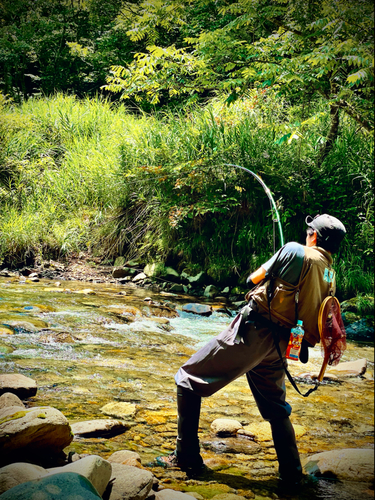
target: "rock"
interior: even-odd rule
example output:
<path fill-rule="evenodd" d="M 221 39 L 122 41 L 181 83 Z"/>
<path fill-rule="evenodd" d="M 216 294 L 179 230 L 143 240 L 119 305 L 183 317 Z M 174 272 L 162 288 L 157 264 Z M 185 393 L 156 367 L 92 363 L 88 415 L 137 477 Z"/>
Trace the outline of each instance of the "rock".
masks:
<path fill-rule="evenodd" d="M 134 277 L 132 280 L 133 283 L 136 283 L 141 281 L 147 278 L 146 274 L 142 272 L 140 273 L 139 273 L 135 276 Z"/>
<path fill-rule="evenodd" d="M 272 441 L 272 435 L 271 428 L 269 422 L 257 422 L 244 427 L 244 431 L 249 433 L 255 436 L 255 440 L 259 442 Z M 304 435 L 306 432 L 306 428 L 303 426 L 297 424 L 293 424 L 294 429 L 297 439 Z"/>
<path fill-rule="evenodd" d="M 348 339 L 353 340 L 374 340 L 374 329 L 368 322 L 367 318 L 361 318 L 360 320 L 353 322 L 349 324 L 345 324 L 346 335 Z"/>
<path fill-rule="evenodd" d="M 131 403 L 123 402 L 115 402 L 113 403 L 109 403 L 102 407 L 100 411 L 106 415 L 121 419 L 122 418 L 132 416 L 136 413 L 136 405 Z"/>
<path fill-rule="evenodd" d="M 211 427 L 211 431 L 218 436 L 222 436 L 235 435 L 239 429 L 242 429 L 242 425 L 238 421 L 231 419 L 217 419 L 212 422 Z"/>
<path fill-rule="evenodd" d="M 190 304 L 185 304 L 182 308 L 183 311 L 203 316 L 210 316 L 212 313 L 212 307 L 207 305 L 204 305 L 196 303 L 188 303 Z"/>
<path fill-rule="evenodd" d="M 104 500 L 145 500 L 152 488 L 153 484 L 153 475 L 148 471 L 139 468 L 117 463 L 112 463 L 112 473 L 110 482 L 103 496 Z"/>
<path fill-rule="evenodd" d="M 20 462 L 16 463 L 13 463 L 4 467 L 0 469 L 0 494 L 20 484 L 36 479 L 38 479 L 46 475 L 46 470 L 42 467 L 27 463 Z"/>
<path fill-rule="evenodd" d="M 22 400 L 36 395 L 37 389 L 36 382 L 32 379 L 21 374 L 0 374 L 0 395 L 9 392 L 15 394 Z"/>
<path fill-rule="evenodd" d="M 110 463 L 99 456 L 91 455 L 90 456 L 83 458 L 65 466 L 56 468 L 46 469 L 49 475 L 69 472 L 73 472 L 81 475 L 88 479 L 101 496 L 103 494 L 111 477 L 112 467 Z"/>
<path fill-rule="evenodd" d="M 17 406 L 7 407 L 0 410 L 0 446 L 1 458 L 8 463 L 18 457 L 23 457 L 27 454 L 44 453 L 50 453 L 57 454 L 70 444 L 73 438 L 68 421 L 60 411 L 51 407 L 39 407 L 24 409 Z"/>
<path fill-rule="evenodd" d="M 39 338 L 40 341 L 44 343 L 49 343 L 53 342 L 62 343 L 74 343 L 79 339 L 73 335 L 67 332 L 54 332 L 50 331 L 48 332 L 43 333 Z"/>
<path fill-rule="evenodd" d="M 8 326 L 10 326 L 14 329 L 15 333 L 31 332 L 32 333 L 36 332 L 43 328 L 47 328 L 49 324 L 42 320 L 34 318 L 27 318 L 27 320 L 8 320 L 7 322 Z"/>
<path fill-rule="evenodd" d="M 130 428 L 130 425 L 127 423 L 119 420 L 101 419 L 93 420 L 71 424 L 71 430 L 75 436 L 95 437 L 101 437 L 99 436 L 107 437 L 119 434 L 124 432 Z"/>
<path fill-rule="evenodd" d="M 352 312 L 356 314 L 361 314 L 362 316 L 369 315 L 373 316 L 374 312 L 374 296 L 358 296 L 345 301 L 340 304 L 341 313 Z"/>
<path fill-rule="evenodd" d="M 17 407 L 25 408 L 25 407 L 22 401 L 15 394 L 6 392 L 0 396 L 0 409 L 7 407 L 14 406 L 19 406 Z"/>
<path fill-rule="evenodd" d="M 151 305 L 150 304 L 147 308 L 152 316 L 159 317 L 172 318 L 179 317 L 179 316 L 178 312 L 174 309 L 170 307 L 162 305 L 157 306 Z"/>
<path fill-rule="evenodd" d="M 122 267 L 120 268 L 114 269 L 112 273 L 113 278 L 120 279 L 122 278 L 135 276 L 137 273 L 137 271 L 136 270 L 129 267 Z"/>
<path fill-rule="evenodd" d="M 202 447 L 206 449 L 214 451 L 216 453 L 229 453 L 242 454 L 253 455 L 257 453 L 261 450 L 260 446 L 252 440 L 245 436 L 237 435 L 239 436 L 227 438 L 219 438 L 207 439 L 202 442 Z"/>
<path fill-rule="evenodd" d="M 210 298 L 212 298 L 218 295 L 219 291 L 217 287 L 214 285 L 209 285 L 205 288 L 204 292 L 204 296 Z"/>
<path fill-rule="evenodd" d="M 174 269 L 172 267 L 166 266 L 168 267 L 163 268 L 160 273 L 160 278 L 165 280 L 168 281 L 176 282 L 180 281 L 180 276 L 178 272 Z"/>
<path fill-rule="evenodd" d="M 107 458 L 110 463 L 126 463 L 129 459 L 134 460 L 135 460 L 140 463 L 141 463 L 141 459 L 138 453 L 128 450 L 120 450 L 115 452 Z"/>
<path fill-rule="evenodd" d="M 170 489 L 163 489 L 163 490 L 156 492 L 155 493 L 155 500 L 191 500 L 192 496 L 182 492 Z"/>
<path fill-rule="evenodd" d="M 65 500 L 69 499 L 96 500 L 101 499 L 101 497 L 90 482 L 84 477 L 78 474 L 72 472 L 68 472 L 44 477 L 20 484 L 8 490 L 0 496 L 0 500 Z"/>
<path fill-rule="evenodd" d="M 341 480 L 364 481 L 374 481 L 374 449 L 342 449 L 319 453 L 311 456 L 302 461 L 306 473 L 311 475 L 328 477 Z"/>
<path fill-rule="evenodd" d="M 367 359 L 359 359 L 359 360 L 340 363 L 333 367 L 329 368 L 329 373 L 334 374 L 340 377 L 354 377 L 363 375 L 366 371 L 367 367 Z"/>

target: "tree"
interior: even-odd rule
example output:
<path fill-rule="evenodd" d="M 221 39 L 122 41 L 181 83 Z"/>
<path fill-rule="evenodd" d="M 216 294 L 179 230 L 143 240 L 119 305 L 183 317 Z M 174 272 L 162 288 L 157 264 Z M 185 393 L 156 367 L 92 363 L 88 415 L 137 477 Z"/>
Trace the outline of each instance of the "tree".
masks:
<path fill-rule="evenodd" d="M 151 43 L 145 52 L 135 54 L 133 62 L 128 66 L 113 66 L 105 88 L 113 92 L 121 92 L 122 98 L 134 97 L 140 101 L 147 99 L 156 104 L 166 92 L 169 96 L 184 95 L 195 97 L 204 92 L 228 92 L 228 104 L 255 86 L 275 87 L 293 103 L 300 104 L 308 100 L 324 99 L 330 118 L 330 127 L 320 153 L 320 163 L 326 158 L 338 134 L 340 110 L 348 114 L 366 131 L 372 131 L 373 125 L 373 4 L 366 0 L 310 0 L 240 0 L 236 2 L 213 2 L 206 0 L 184 3 L 168 0 L 160 0 L 155 7 L 134 18 L 128 34 L 132 39 L 149 39 Z M 214 4 L 220 20 L 213 29 L 198 28 L 203 16 L 203 6 L 210 12 Z M 157 30 L 161 26 L 165 30 L 180 29 L 179 44 L 161 45 Z M 285 136 L 281 140 L 296 136 L 303 121 L 296 124 L 296 129 Z"/>

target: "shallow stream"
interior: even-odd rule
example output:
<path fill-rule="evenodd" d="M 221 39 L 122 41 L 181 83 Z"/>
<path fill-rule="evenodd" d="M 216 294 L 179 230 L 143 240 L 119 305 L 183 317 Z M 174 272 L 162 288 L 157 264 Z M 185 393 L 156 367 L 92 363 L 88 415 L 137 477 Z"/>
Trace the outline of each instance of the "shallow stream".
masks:
<path fill-rule="evenodd" d="M 126 402 L 135 405 L 135 413 L 124 419 L 129 421 L 130 427 L 125 433 L 109 438 L 75 439 L 66 451 L 97 454 L 105 458 L 118 449 L 128 449 L 138 452 L 144 465 L 152 471 L 162 484 L 170 488 L 198 492 L 207 500 L 219 493 L 236 492 L 248 498 L 284 498 L 278 493 L 276 480 L 277 464 L 275 453 L 244 376 L 212 396 L 203 400 L 200 435 L 203 457 L 213 473 L 205 480 L 188 480 L 184 473 L 164 470 L 153 465 L 156 456 L 168 453 L 174 449 L 176 430 L 176 407 L 174 373 L 192 353 L 227 326 L 231 319 L 225 308 L 231 309 L 229 305 L 213 300 L 214 312 L 209 318 L 182 312 L 182 305 L 200 301 L 196 298 L 165 293 L 159 294 L 137 287 L 66 281 L 57 284 L 49 280 L 19 282 L 19 278 L 0 278 L 0 350 L 1 373 L 22 373 L 37 382 L 38 392 L 29 402 L 30 406 L 48 405 L 58 409 L 72 422 L 108 417 L 100 409 L 110 402 Z M 373 448 L 374 440 L 374 345 L 350 342 L 342 361 L 366 358 L 369 364 L 365 376 L 323 383 L 319 390 L 305 400 L 287 383 L 288 400 L 293 408 L 292 421 L 299 429 L 298 445 L 302 458 L 323 451 L 347 448 Z M 373 485 L 335 481 L 321 478 L 295 498 L 349 500 L 374 498 Z M 210 435 L 210 425 L 215 418 L 233 418 L 245 425 L 259 424 L 259 439 L 218 439 Z M 304 372 L 318 372 L 322 361 L 319 347 L 310 350 L 310 362 L 306 365 L 290 362 L 290 372 L 295 376 Z M 172 306 L 178 315 L 162 307 L 157 304 Z M 308 382 L 300 382 L 305 392 L 309 387 Z M 165 314 L 175 316 L 166 319 Z"/>

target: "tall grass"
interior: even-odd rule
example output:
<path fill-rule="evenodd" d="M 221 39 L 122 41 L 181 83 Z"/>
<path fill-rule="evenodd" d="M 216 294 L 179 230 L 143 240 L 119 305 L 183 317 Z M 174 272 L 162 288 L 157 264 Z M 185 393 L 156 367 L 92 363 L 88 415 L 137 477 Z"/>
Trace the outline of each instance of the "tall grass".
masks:
<path fill-rule="evenodd" d="M 0 256 L 7 265 L 50 255 L 60 256 L 87 249 L 109 258 L 122 254 L 147 260 L 160 260 L 191 271 L 205 269 L 214 281 L 236 280 L 270 256 L 273 250 L 272 233 L 273 225 L 267 198 L 260 185 L 247 173 L 224 164 L 237 164 L 251 169 L 262 176 L 276 198 L 283 224 L 285 239 L 304 242 L 304 216 L 328 212 L 341 218 L 348 227 L 349 238 L 338 263 L 338 275 L 346 295 L 363 291 L 367 294 L 372 285 L 373 199 L 373 139 L 362 135 L 350 119 L 343 119 L 339 138 L 325 164 L 318 166 L 319 146 L 330 125 L 321 105 L 316 103 L 316 117 L 306 126 L 297 111 L 271 95 L 254 92 L 253 96 L 228 108 L 219 100 L 212 101 L 208 106 L 152 115 L 131 116 L 124 106 L 111 104 L 101 98 L 80 100 L 61 94 L 46 99 L 31 99 L 18 107 L 2 102 L 1 114 L 7 122 L 7 131 L 0 135 L 0 154 L 4 167 L 0 174 Z"/>

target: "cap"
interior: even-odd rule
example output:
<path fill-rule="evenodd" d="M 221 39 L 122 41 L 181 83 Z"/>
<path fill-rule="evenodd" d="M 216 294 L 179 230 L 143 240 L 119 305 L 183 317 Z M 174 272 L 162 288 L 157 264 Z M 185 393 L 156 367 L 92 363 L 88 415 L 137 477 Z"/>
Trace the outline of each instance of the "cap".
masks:
<path fill-rule="evenodd" d="M 343 239 L 345 237 L 346 231 L 345 227 L 340 220 L 334 217 L 327 214 L 318 215 L 313 218 L 311 216 L 307 216 L 305 220 L 306 224 L 317 232 L 322 241 L 326 242 L 326 243 L 338 245 Z"/>

